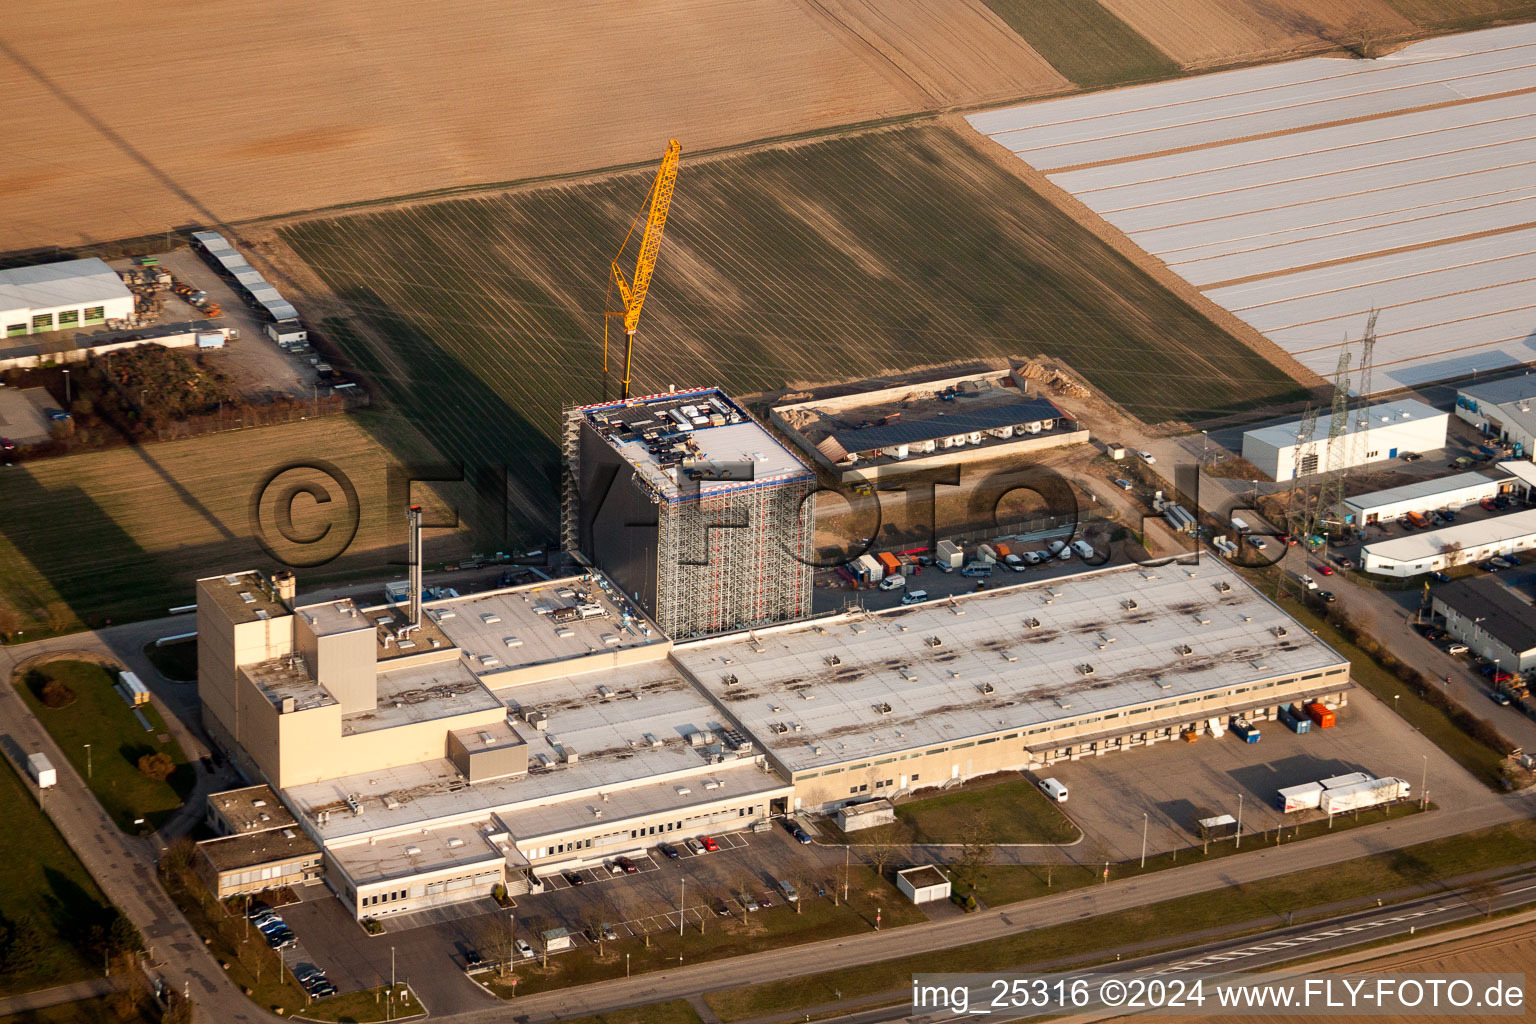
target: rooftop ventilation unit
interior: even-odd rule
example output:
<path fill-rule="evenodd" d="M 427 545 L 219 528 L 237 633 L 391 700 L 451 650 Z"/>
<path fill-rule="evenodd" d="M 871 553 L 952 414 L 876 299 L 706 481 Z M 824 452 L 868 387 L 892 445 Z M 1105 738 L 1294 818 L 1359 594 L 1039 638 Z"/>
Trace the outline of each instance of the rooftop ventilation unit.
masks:
<path fill-rule="evenodd" d="M 1283 637 L 1289 634 L 1285 626 L 1275 626 L 1272 631 L 1276 637 Z"/>
<path fill-rule="evenodd" d="M 890 703 L 886 702 L 881 702 L 875 706 L 875 711 L 882 716 L 891 714 L 893 709 Z"/>
<path fill-rule="evenodd" d="M 1092 676 L 1095 671 L 1093 664 L 1083 663 L 1078 666 L 1077 669 L 1079 673 L 1085 676 Z"/>
<path fill-rule="evenodd" d="M 652 748 L 659 748 L 663 745 L 663 741 L 652 733 L 644 733 L 644 741 Z"/>
<path fill-rule="evenodd" d="M 1134 610 L 1139 607 L 1138 602 L 1133 599 L 1127 599 L 1121 603 L 1126 610 Z"/>
<path fill-rule="evenodd" d="M 255 595 L 248 591 L 243 591 L 239 593 L 240 600 L 247 604 L 253 604 L 256 600 Z"/>
<path fill-rule="evenodd" d="M 723 683 L 728 686 L 736 685 L 740 682 L 736 674 L 732 673 L 724 676 L 723 679 Z"/>
<path fill-rule="evenodd" d="M 1179 644 L 1175 649 L 1180 656 L 1190 656 L 1193 652 L 1192 647 L 1188 644 Z"/>
<path fill-rule="evenodd" d="M 1198 625 L 1206 625 L 1210 624 L 1210 619 L 1198 613 L 1193 613 L 1193 617 Z"/>
<path fill-rule="evenodd" d="M 597 693 L 600 698 L 607 699 L 613 697 L 613 692 L 611 688 L 604 684 L 600 684 L 597 688 Z"/>
<path fill-rule="evenodd" d="M 408 856 L 418 856 L 422 853 L 421 848 L 413 845 L 406 847 L 404 852 Z"/>
<path fill-rule="evenodd" d="M 1115 637 L 1104 632 L 1101 632 L 1097 634 L 1099 639 L 1103 645 L 1113 644 L 1116 640 Z"/>
<path fill-rule="evenodd" d="M 447 848 L 456 848 L 464 846 L 464 839 L 456 837 L 452 837 L 446 840 Z"/>
<path fill-rule="evenodd" d="M 826 663 L 831 666 L 836 666 L 841 665 L 841 658 L 837 655 L 827 656 Z"/>
<path fill-rule="evenodd" d="M 1222 581 L 1216 584 L 1216 589 L 1221 593 L 1226 593 L 1231 591 L 1231 584 L 1225 581 Z"/>
<path fill-rule="evenodd" d="M 995 693 L 995 687 L 990 683 L 982 683 L 979 688 L 980 692 L 985 695 L 989 695 Z"/>
<path fill-rule="evenodd" d="M 1039 628 L 1041 624 L 1039 618 L 1031 617 L 1024 620 L 1024 624 L 1027 628 L 1032 629 Z"/>
<path fill-rule="evenodd" d="M 702 782 L 702 787 L 706 790 L 717 790 L 723 787 L 723 783 L 716 779 L 707 779 Z"/>
<path fill-rule="evenodd" d="M 941 638 L 937 636 L 932 636 L 925 639 L 925 645 L 931 648 L 937 648 L 942 646 L 943 642 Z"/>
<path fill-rule="evenodd" d="M 1005 650 L 1000 652 L 1004 660 L 1009 663 L 1016 663 L 1018 659 L 1015 655 L 1011 654 L 1011 652 Z"/>

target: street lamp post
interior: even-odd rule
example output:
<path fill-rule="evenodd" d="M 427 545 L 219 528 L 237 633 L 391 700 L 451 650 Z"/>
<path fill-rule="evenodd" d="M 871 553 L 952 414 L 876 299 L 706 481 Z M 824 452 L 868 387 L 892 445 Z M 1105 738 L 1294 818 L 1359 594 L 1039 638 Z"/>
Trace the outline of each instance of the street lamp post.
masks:
<path fill-rule="evenodd" d="M 679 929 L 679 935 L 681 938 L 684 934 L 685 912 L 685 903 L 686 875 L 680 880 Z"/>
<path fill-rule="evenodd" d="M 845 846 L 845 865 L 843 895 L 843 901 L 845 905 L 848 903 L 849 885 L 849 877 L 851 846 Z"/>
<path fill-rule="evenodd" d="M 1235 849 L 1239 849 L 1241 844 L 1242 815 L 1243 801 L 1243 795 L 1240 791 L 1239 796 L 1239 800 L 1235 846 Z"/>
<path fill-rule="evenodd" d="M 65 400 L 66 410 L 72 401 L 72 392 L 70 370 L 66 368 L 63 372 L 66 394 Z"/>
<path fill-rule="evenodd" d="M 1144 825 L 1142 841 L 1141 856 L 1140 866 L 1144 869 L 1146 858 L 1146 853 L 1149 819 L 1148 812 L 1144 812 Z"/>
<path fill-rule="evenodd" d="M 91 752 L 92 743 L 85 743 L 84 747 L 87 754 L 88 779 L 93 778 L 92 753 Z"/>
<path fill-rule="evenodd" d="M 1423 761 L 1423 772 L 1421 780 L 1421 810 L 1427 810 L 1427 754 L 1422 755 Z"/>

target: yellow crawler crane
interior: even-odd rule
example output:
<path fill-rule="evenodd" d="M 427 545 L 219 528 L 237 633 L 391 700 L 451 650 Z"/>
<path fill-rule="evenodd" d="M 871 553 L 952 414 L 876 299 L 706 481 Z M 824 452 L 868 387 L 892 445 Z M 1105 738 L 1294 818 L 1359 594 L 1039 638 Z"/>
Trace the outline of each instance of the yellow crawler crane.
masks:
<path fill-rule="evenodd" d="M 634 336 L 655 267 L 670 206 L 680 157 L 680 145 L 676 139 L 670 141 L 650 192 L 648 216 L 632 283 L 627 279 L 618 262 L 639 220 L 638 215 L 611 267 L 611 283 L 617 287 L 623 307 L 623 311 L 607 311 L 605 301 L 604 334 L 604 377 L 608 373 L 608 320 L 621 317 L 626 338 L 621 398 L 627 399 L 630 392 Z"/>

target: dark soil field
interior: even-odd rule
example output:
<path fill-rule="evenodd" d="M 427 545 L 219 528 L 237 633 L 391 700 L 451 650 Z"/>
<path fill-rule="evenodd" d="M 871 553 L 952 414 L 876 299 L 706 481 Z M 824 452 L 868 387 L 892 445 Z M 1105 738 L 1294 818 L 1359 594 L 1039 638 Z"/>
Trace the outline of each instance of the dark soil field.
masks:
<path fill-rule="evenodd" d="M 1148 422 L 1197 421 L 1298 394 L 1292 380 L 1094 237 L 969 138 L 932 123 L 693 163 L 684 157 L 658 268 L 639 331 L 633 394 L 708 383 L 745 393 L 971 359 L 1050 354 L 1085 374 L 1088 384 Z M 602 323 L 608 266 L 649 189 L 649 174 L 631 175 L 300 222 L 278 230 L 303 265 L 277 245 L 257 245 L 317 307 L 355 315 L 350 357 L 450 459 L 493 468 L 506 463 L 536 518 L 554 519 L 559 409 L 617 394 L 602 374 Z"/>

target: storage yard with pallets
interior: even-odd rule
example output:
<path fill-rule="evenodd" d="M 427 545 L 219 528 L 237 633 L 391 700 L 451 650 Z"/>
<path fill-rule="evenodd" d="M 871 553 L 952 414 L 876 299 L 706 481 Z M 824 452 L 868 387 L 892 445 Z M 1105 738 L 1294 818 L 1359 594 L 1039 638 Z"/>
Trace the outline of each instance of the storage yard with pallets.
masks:
<path fill-rule="evenodd" d="M 1342 347 L 1360 340 L 1371 310 L 1380 310 L 1371 391 L 1378 392 L 1510 366 L 1531 358 L 1528 341 L 1536 316 L 1531 280 L 1536 274 L 1536 112 L 1528 95 L 1536 86 L 1536 25 L 1519 25 L 1419 43 L 1381 61 L 1307 60 L 971 115 L 972 125 L 1038 169 L 1192 284 L 1321 376 L 1332 376 Z"/>
<path fill-rule="evenodd" d="M 712 160 L 683 158 L 663 249 L 637 341 L 634 394 L 705 380 L 738 394 L 980 357 L 1032 356 L 1044 349 L 1066 361 L 1090 386 L 1146 421 L 1197 420 L 1295 398 L 1298 388 L 1286 375 L 1109 248 L 1025 183 L 970 135 L 930 123 Z M 649 175 L 621 175 L 581 183 L 294 223 L 278 233 L 309 266 L 258 240 L 316 308 L 351 310 L 362 349 L 348 355 L 452 457 L 494 465 L 511 460 L 514 477 L 553 479 L 561 403 L 602 400 L 602 321 L 608 264 L 649 184 Z"/>

